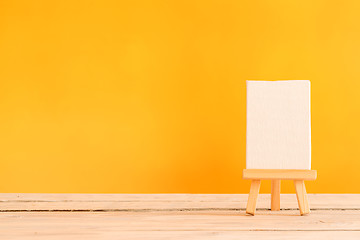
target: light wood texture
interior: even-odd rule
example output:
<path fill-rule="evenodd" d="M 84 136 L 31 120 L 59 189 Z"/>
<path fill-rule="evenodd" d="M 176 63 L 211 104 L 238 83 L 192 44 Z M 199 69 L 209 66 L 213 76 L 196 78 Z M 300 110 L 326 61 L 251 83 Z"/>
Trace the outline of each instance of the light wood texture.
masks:
<path fill-rule="evenodd" d="M 303 180 L 295 180 L 294 183 L 297 197 L 300 213 L 302 215 L 308 214 L 310 213 L 310 209 L 308 201 L 308 197 L 306 191 L 305 184 Z"/>
<path fill-rule="evenodd" d="M 175 211 L 184 211 L 189 209 L 204 210 L 240 210 L 245 211 L 248 198 L 248 194 L 58 194 L 10 193 L 0 194 L 0 211 L 50 211 L 54 210 L 65 211 L 86 211 L 90 210 L 97 211 L 141 211 L 145 210 L 160 211 L 166 210 Z M 309 200 L 313 209 L 329 210 L 330 209 L 347 210 L 360 209 L 360 194 L 341 194 L 341 200 L 338 195 L 330 194 L 308 194 Z M 297 198 L 294 190 L 294 194 L 281 194 L 281 210 L 294 210 L 298 208 Z M 270 209 L 271 194 L 259 194 L 257 205 L 257 209 L 263 210 Z"/>
<path fill-rule="evenodd" d="M 248 198 L 248 194 L 45 194 L 23 193 L 19 194 L 15 193 L 4 193 L 0 195 L 0 211 L 50 211 L 54 210 L 65 211 L 86 211 L 90 210 L 97 211 L 143 211 L 147 210 L 158 211 L 168 210 L 173 211 L 185 211 L 189 209 L 203 210 L 232 210 L 245 211 Z M 360 194 L 341 194 L 341 200 L 338 195 L 330 194 L 308 194 L 309 200 L 313 209 L 330 210 L 328 209 L 347 210 L 360 209 Z M 281 210 L 294 210 L 298 208 L 297 198 L 294 190 L 294 194 L 281 194 Z M 257 205 L 257 209 L 264 210 L 270 209 L 271 194 L 259 194 Z"/>
<path fill-rule="evenodd" d="M 279 211 L 280 209 L 280 194 L 281 180 L 276 179 L 271 181 L 271 210 L 274 211 Z"/>
<path fill-rule="evenodd" d="M 251 184 L 250 191 L 247 204 L 246 213 L 251 215 L 255 215 L 257 201 L 259 193 L 261 181 L 259 180 L 252 180 Z"/>
<path fill-rule="evenodd" d="M 317 171 L 315 170 L 303 170 L 281 169 L 244 169 L 243 172 L 243 178 L 246 179 L 258 179 L 271 180 L 275 179 L 290 180 L 315 180 L 317 176 Z"/>
<path fill-rule="evenodd" d="M 311 169 L 311 143 L 310 102 L 310 81 L 306 80 L 291 80 L 289 81 L 247 81 L 247 112 L 246 116 L 247 120 L 246 143 L 246 169 Z"/>
<path fill-rule="evenodd" d="M 313 208 L 312 214 L 302 217 L 298 216 L 296 194 L 281 194 L 282 211 L 269 211 L 271 194 L 259 194 L 257 215 L 253 217 L 245 216 L 245 206 L 248 195 L 244 194 L 14 194 L 10 194 L 0 194 L 0 239 L 19 240 L 38 239 L 42 240 L 85 239 L 107 239 L 111 240 L 122 239 L 252 239 L 360 239 L 360 194 L 308 194 Z"/>

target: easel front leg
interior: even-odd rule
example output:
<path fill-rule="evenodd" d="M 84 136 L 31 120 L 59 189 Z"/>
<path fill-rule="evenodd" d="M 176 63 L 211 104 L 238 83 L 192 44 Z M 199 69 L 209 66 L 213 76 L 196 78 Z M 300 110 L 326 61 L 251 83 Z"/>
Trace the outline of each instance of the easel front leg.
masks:
<path fill-rule="evenodd" d="M 281 181 L 278 179 L 271 181 L 271 211 L 279 211 L 280 209 L 280 185 Z"/>
<path fill-rule="evenodd" d="M 260 180 L 256 179 L 257 180 L 252 180 L 251 184 L 250 191 L 247 204 L 246 213 L 251 215 L 255 215 L 257 200 L 259 192 L 260 186 Z"/>
<path fill-rule="evenodd" d="M 304 180 L 294 180 L 295 187 L 298 203 L 300 212 L 300 216 L 301 215 L 309 214 L 310 212 L 309 204 L 308 201 L 308 197 L 306 191 Z"/>

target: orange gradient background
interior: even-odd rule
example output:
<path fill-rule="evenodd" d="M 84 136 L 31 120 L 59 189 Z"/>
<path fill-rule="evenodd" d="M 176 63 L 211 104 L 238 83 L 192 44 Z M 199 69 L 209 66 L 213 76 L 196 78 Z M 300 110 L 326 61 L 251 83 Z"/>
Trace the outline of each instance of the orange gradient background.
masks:
<path fill-rule="evenodd" d="M 249 189 L 249 182 L 242 179 L 242 170 L 245 166 L 246 79 L 310 79 L 312 88 L 312 169 L 318 170 L 318 180 L 306 183 L 310 193 L 360 193 L 360 43 L 360 1 L 286 1 L 246 1 L 165 1 L 111 1 L 107 0 L 89 1 L 34 1 L 0 0 L 0 192 L 193 193 L 246 193 Z M 295 192 L 290 181 L 283 184 L 283 192 Z M 263 185 L 262 192 L 270 191 L 270 182 Z"/>

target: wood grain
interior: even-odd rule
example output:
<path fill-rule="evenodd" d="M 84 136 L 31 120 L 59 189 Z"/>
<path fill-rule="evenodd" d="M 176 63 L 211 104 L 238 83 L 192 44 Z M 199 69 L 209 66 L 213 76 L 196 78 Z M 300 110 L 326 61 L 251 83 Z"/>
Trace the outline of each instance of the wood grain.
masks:
<path fill-rule="evenodd" d="M 283 169 L 244 169 L 243 172 L 243 179 L 254 179 L 271 180 L 275 180 L 279 179 L 286 180 L 315 180 L 317 176 L 317 171 L 315 170 L 305 170 Z"/>
<path fill-rule="evenodd" d="M 61 194 L 11 193 L 4 193 L 0 195 L 0 211 L 20 211 L 41 210 L 45 211 L 58 210 L 78 210 L 82 211 L 89 210 L 117 211 L 140 210 L 183 210 L 190 209 L 205 210 L 209 209 L 228 210 L 245 210 L 248 198 L 248 194 Z M 311 205 L 312 209 L 325 209 L 346 210 L 360 209 L 360 194 L 308 194 L 309 201 Z M 296 194 L 281 194 L 281 209 L 298 209 Z M 270 209 L 271 198 L 270 194 L 259 194 L 258 198 L 257 209 Z"/>
<path fill-rule="evenodd" d="M 309 194 L 309 199 L 313 207 L 311 215 L 300 217 L 298 213 L 295 194 L 281 194 L 282 211 L 269 211 L 258 208 L 256 216 L 246 216 L 245 209 L 248 194 L 98 194 L 0 194 L 0 239 L 51 239 L 188 239 L 325 239 L 360 239 L 360 194 L 352 194 L 335 195 L 327 194 Z M 258 203 L 266 209 L 270 208 L 270 195 L 259 194 Z"/>
<path fill-rule="evenodd" d="M 280 209 L 280 194 L 281 180 L 272 180 L 271 183 L 271 210 L 274 211 L 279 211 Z"/>
<path fill-rule="evenodd" d="M 242 237 L 252 232 L 268 232 L 269 237 L 275 232 L 293 232 L 293 237 L 298 237 L 297 232 L 352 232 L 359 237 L 360 225 L 359 211 L 352 210 L 338 211 L 334 211 L 320 210 L 305 217 L 298 217 L 298 211 L 292 210 L 280 212 L 258 211 L 256 216 L 245 216 L 245 212 L 227 211 L 217 211 L 159 212 L 110 212 L 106 213 L 76 212 L 67 212 L 39 213 L 35 212 L 3 213 L 0 214 L 0 235 L 1 239 L 24 239 L 36 236 L 52 239 L 52 237 L 85 237 L 93 235 L 98 236 L 126 236 L 130 233 L 135 234 L 135 232 L 147 232 L 148 239 L 156 239 L 160 233 L 165 232 L 177 234 L 180 233 L 184 234 L 188 233 L 190 238 L 193 234 L 203 233 L 226 232 L 233 233 L 232 237 Z"/>
<path fill-rule="evenodd" d="M 308 198 L 306 190 L 304 181 L 302 180 L 295 180 L 294 183 L 296 191 L 297 198 L 300 212 L 301 215 L 305 215 L 310 213 L 310 209 L 309 205 Z"/>
<path fill-rule="evenodd" d="M 251 215 L 255 215 L 257 201 L 259 193 L 261 181 L 259 180 L 252 180 L 251 186 L 246 209 L 246 213 Z"/>

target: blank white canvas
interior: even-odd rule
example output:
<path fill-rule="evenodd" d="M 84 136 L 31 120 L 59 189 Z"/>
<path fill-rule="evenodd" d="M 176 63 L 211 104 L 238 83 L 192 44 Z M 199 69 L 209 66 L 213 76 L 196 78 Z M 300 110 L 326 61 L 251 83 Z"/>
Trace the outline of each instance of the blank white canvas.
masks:
<path fill-rule="evenodd" d="M 246 144 L 246 169 L 311 169 L 311 132 L 310 109 L 310 81 L 306 80 L 290 80 L 288 81 L 247 81 L 247 121 Z"/>

